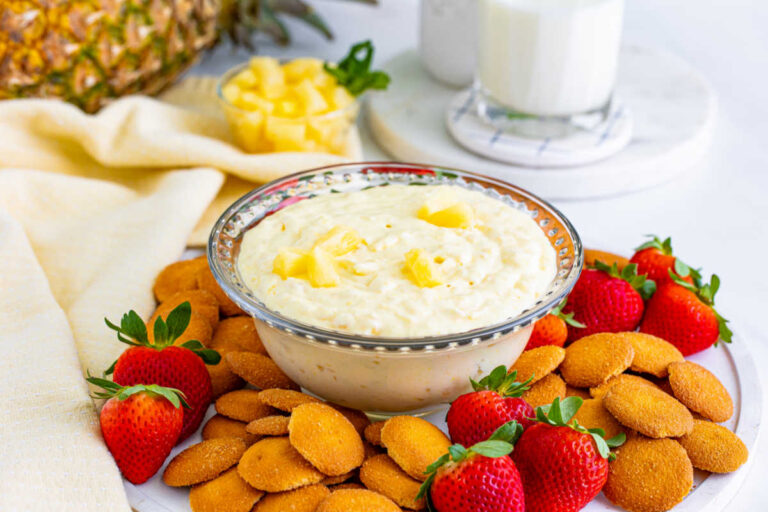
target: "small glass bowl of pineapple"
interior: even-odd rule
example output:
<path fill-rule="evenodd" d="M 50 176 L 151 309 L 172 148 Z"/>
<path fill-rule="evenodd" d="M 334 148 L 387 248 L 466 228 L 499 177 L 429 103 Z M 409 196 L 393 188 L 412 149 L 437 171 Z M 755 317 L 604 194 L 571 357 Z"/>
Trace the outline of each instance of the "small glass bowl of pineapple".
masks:
<path fill-rule="evenodd" d="M 259 56 L 230 70 L 221 77 L 217 90 L 219 98 L 231 127 L 235 141 L 244 150 L 250 153 L 285 152 L 295 151 L 329 153 L 344 156 L 347 152 L 350 129 L 356 121 L 360 106 L 355 98 L 324 69 L 324 61 L 313 58 L 298 58 L 282 63 L 276 58 Z"/>

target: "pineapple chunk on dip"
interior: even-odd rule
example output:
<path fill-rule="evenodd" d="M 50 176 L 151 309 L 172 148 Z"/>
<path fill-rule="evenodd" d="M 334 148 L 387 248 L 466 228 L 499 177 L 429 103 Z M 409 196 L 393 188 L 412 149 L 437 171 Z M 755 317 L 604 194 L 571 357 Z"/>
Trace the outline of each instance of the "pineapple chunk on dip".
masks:
<path fill-rule="evenodd" d="M 521 313 L 545 292 L 556 273 L 556 254 L 542 231 L 527 214 L 483 193 L 449 185 L 418 187 L 392 185 L 353 192 L 323 195 L 295 203 L 262 220 L 244 235 L 237 264 L 245 283 L 267 307 L 301 323 L 355 334 L 391 337 L 417 337 L 457 333 L 494 324 Z M 318 265 L 311 255 L 322 249 Z M 433 212 L 447 212 L 441 215 L 435 218 Z M 302 256 L 308 260 L 297 263 Z"/>

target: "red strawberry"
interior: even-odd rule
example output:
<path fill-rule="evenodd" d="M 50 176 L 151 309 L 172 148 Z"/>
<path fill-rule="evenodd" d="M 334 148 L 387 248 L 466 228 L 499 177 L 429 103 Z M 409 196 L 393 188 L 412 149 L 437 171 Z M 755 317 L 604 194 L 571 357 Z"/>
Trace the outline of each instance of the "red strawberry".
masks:
<path fill-rule="evenodd" d="M 635 253 L 630 260 L 631 263 L 637 264 L 638 273 L 642 274 L 646 274 L 648 278 L 656 282 L 657 286 L 671 282 L 670 271 L 674 271 L 679 276 L 689 283 L 693 283 L 693 277 L 689 274 L 697 272 L 673 255 L 671 242 L 671 238 L 668 237 L 662 241 L 656 235 L 649 235 L 652 239 L 636 248 Z"/>
<path fill-rule="evenodd" d="M 427 496 L 430 510 L 438 512 L 525 512 L 525 502 L 521 480 L 515 464 L 508 455 L 513 449 L 513 444 L 522 431 L 522 427 L 514 421 L 500 427 L 488 440 L 478 443 L 467 449 L 459 444 L 451 446 L 448 453 L 444 455 L 426 469 L 430 475 L 421 488 L 418 497 Z"/>
<path fill-rule="evenodd" d="M 615 263 L 610 267 L 596 260 L 594 269 L 585 269 L 573 289 L 563 310 L 566 313 L 572 313 L 575 320 L 585 325 L 583 329 L 568 325 L 568 342 L 572 342 L 585 336 L 602 332 L 615 332 L 634 331 L 639 324 L 644 312 L 644 298 L 650 296 L 655 289 L 655 283 L 642 275 L 637 275 L 637 265 L 629 264 L 620 272 Z"/>
<path fill-rule="evenodd" d="M 122 318 L 119 327 L 106 320 L 108 326 L 118 332 L 118 340 L 133 346 L 122 353 L 114 365 L 106 373 L 113 373 L 113 380 L 120 385 L 129 386 L 137 384 L 152 384 L 180 389 L 184 394 L 190 407 L 184 410 L 184 421 L 179 443 L 198 428 L 212 398 L 212 385 L 205 364 L 217 364 L 221 358 L 216 351 L 204 349 L 199 341 L 191 340 L 180 346 L 173 346 L 174 342 L 187 328 L 191 314 L 190 302 L 184 302 L 169 313 L 166 320 L 158 318 L 154 325 L 154 343 L 148 342 L 146 326 L 135 311 L 131 311 Z"/>
<path fill-rule="evenodd" d="M 528 418 L 534 418 L 534 410 L 526 401 L 519 397 L 528 389 L 527 383 L 515 382 L 517 372 L 508 373 L 506 367 L 500 366 L 478 382 L 469 379 L 475 391 L 460 396 L 452 403 L 446 417 L 446 421 L 452 441 L 468 447 L 486 439 L 502 425 L 512 420 L 517 420 L 524 428 L 532 423 Z"/>
<path fill-rule="evenodd" d="M 720 281 L 718 275 L 713 275 L 710 284 L 702 284 L 700 278 L 694 274 L 694 283 L 690 284 L 673 275 L 673 282 L 663 285 L 648 302 L 646 312 L 640 327 L 641 332 L 652 334 L 668 341 L 677 347 L 685 357 L 710 347 L 720 339 L 727 343 L 731 342 L 732 333 L 728 327 L 727 322 L 714 308 L 714 297 L 720 286 Z"/>
<path fill-rule="evenodd" d="M 121 472 L 126 479 L 135 484 L 141 484 L 153 476 L 160 468 L 176 443 L 182 428 L 184 412 L 180 405 L 187 405 L 180 390 L 153 385 L 140 385 L 124 387 L 110 381 L 89 376 L 88 381 L 106 390 L 95 393 L 96 398 L 108 399 L 101 410 L 100 417 L 100 424 L 103 437 Z"/>
<path fill-rule="evenodd" d="M 586 429 L 575 422 L 569 425 L 571 419 L 583 402 L 580 397 L 568 397 L 561 402 L 558 397 L 550 406 L 536 408 L 538 423 L 525 430 L 515 447 L 512 457 L 518 467 L 524 487 L 526 512 L 574 512 L 580 510 L 600 492 L 608 477 L 608 458 L 612 456 L 610 448 L 624 443 L 624 433 L 607 441 L 603 439 L 604 432 L 599 429 Z"/>
<path fill-rule="evenodd" d="M 552 345 L 563 347 L 567 339 L 569 325 L 575 328 L 584 328 L 585 325 L 575 320 L 573 313 L 566 314 L 561 311 L 567 302 L 566 298 L 561 303 L 546 316 L 537 321 L 534 325 L 533 331 L 525 348 L 527 350 L 547 345 Z"/>

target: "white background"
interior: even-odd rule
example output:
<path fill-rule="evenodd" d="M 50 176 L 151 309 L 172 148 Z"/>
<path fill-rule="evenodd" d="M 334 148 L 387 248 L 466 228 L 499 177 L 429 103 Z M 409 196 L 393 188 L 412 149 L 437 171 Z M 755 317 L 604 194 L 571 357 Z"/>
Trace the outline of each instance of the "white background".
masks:
<path fill-rule="evenodd" d="M 661 187 L 629 195 L 585 202 L 559 201 L 556 205 L 572 220 L 587 245 L 628 254 L 647 232 L 672 236 L 676 252 L 689 263 L 720 274 L 723 284 L 717 299 L 718 308 L 753 354 L 759 369 L 768 367 L 768 336 L 764 322 L 768 317 L 768 281 L 764 265 L 768 264 L 768 53 L 768 3 L 763 0 L 627 0 L 624 41 L 666 49 L 688 60 L 706 76 L 718 93 L 719 111 L 713 145 L 708 156 L 677 180 Z M 377 8 L 344 1 L 312 1 L 337 34 L 334 42 L 327 42 L 304 27 L 292 24 L 294 45 L 286 50 L 261 43 L 260 52 L 284 56 L 311 55 L 328 59 L 340 59 L 351 43 L 370 38 L 375 42 L 378 63 L 417 44 L 418 8 L 417 0 L 381 0 Z M 768 436 L 764 431 L 752 456 L 754 463 L 744 486 L 727 511 L 768 510 Z M 247 57 L 245 53 L 235 54 L 223 47 L 207 57 L 195 71 L 218 74 Z M 385 156 L 366 139 L 366 157 L 374 160 Z M 768 404 L 763 404 L 763 430 L 768 429 Z M 768 374 L 761 371 L 764 389 L 768 382 Z"/>

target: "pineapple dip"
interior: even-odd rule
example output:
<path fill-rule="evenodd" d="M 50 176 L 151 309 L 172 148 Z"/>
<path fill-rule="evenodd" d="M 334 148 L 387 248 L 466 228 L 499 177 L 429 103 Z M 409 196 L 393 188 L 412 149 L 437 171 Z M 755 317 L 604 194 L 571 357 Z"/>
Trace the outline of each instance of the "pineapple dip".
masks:
<path fill-rule="evenodd" d="M 330 194 L 300 201 L 268 216 L 244 235 L 238 259 L 238 271 L 251 290 L 267 307 L 295 321 L 322 328 L 362 335 L 409 338 L 457 333 L 491 325 L 515 316 L 530 306 L 546 291 L 556 272 L 556 253 L 531 216 L 480 192 L 449 185 L 431 186 L 392 185 L 353 192 Z"/>

